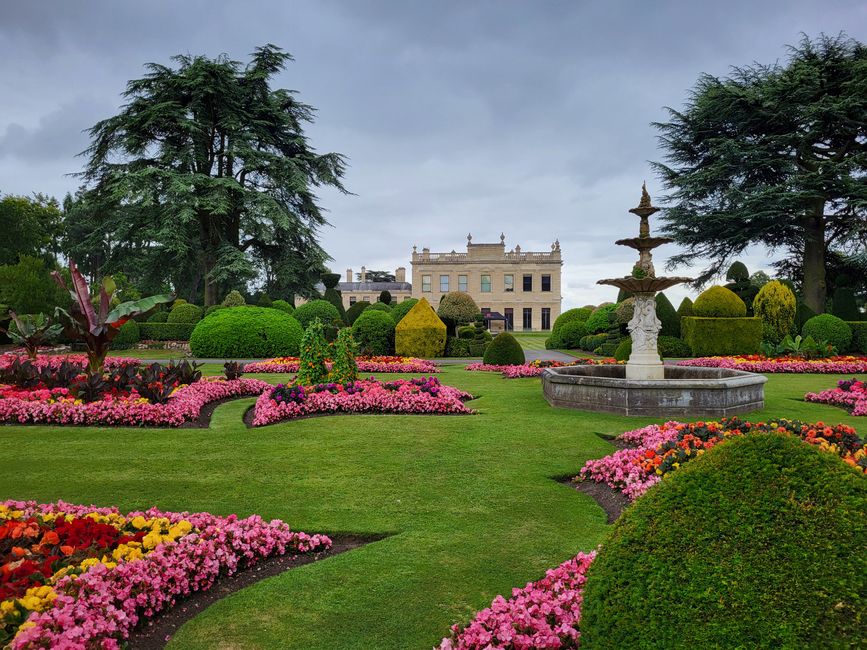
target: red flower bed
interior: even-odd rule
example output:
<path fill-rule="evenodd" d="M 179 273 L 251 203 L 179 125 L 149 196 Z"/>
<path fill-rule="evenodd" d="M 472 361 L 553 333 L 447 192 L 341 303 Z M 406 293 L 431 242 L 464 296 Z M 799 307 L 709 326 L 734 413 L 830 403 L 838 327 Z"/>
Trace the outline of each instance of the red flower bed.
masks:
<path fill-rule="evenodd" d="M 428 360 L 410 357 L 388 356 L 358 356 L 356 360 L 359 372 L 388 373 L 436 373 L 440 370 L 436 364 Z M 244 366 L 244 373 L 297 373 L 301 360 L 297 357 L 278 357 L 258 362 L 249 363 Z M 333 363 L 329 360 L 325 365 L 330 369 Z"/>

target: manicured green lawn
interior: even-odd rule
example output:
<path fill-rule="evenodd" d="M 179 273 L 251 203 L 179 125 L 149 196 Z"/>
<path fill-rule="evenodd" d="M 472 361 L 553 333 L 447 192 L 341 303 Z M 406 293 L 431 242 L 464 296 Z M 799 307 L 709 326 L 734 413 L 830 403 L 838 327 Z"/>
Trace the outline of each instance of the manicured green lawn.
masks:
<path fill-rule="evenodd" d="M 122 509 L 157 507 L 173 510 L 201 510 L 278 517 L 307 532 L 392 533 L 386 540 L 264 580 L 219 602 L 188 623 L 171 642 L 171 648 L 430 648 L 447 633 L 449 624 L 465 620 L 494 597 L 541 576 L 545 570 L 603 541 L 609 529 L 603 511 L 588 497 L 553 481 L 552 477 L 577 473 L 585 460 L 609 453 L 613 448 L 595 433 L 615 434 L 647 423 L 651 420 L 550 409 L 543 400 L 538 379 L 506 380 L 493 373 L 468 373 L 460 366 L 444 368 L 442 381 L 474 392 L 479 416 L 339 416 L 310 419 L 250 430 L 240 420 L 252 398 L 219 406 L 209 429 L 155 430 L 0 426 L 0 497 L 117 505 Z M 752 418 L 779 416 L 860 424 L 840 409 L 801 402 L 804 392 L 833 386 L 839 376 L 772 376 L 767 386 L 767 408 Z M 277 383 L 286 377 L 256 375 Z"/>
<path fill-rule="evenodd" d="M 511 332 L 524 349 L 535 350 L 545 350 L 545 340 L 550 336 L 550 332 Z"/>

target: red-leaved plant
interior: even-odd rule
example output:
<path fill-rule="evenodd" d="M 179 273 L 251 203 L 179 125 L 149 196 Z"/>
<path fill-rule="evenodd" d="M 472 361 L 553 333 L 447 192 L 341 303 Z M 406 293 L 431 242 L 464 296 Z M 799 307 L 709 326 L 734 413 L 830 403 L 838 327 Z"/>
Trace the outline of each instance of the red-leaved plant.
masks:
<path fill-rule="evenodd" d="M 148 311 L 157 305 L 174 301 L 174 295 L 155 295 L 140 300 L 124 302 L 110 309 L 112 299 L 117 288 L 111 276 L 104 277 L 100 287 L 98 311 L 92 303 L 89 288 L 86 280 L 79 271 L 74 261 L 70 259 L 69 266 L 72 288 L 68 288 L 63 278 L 56 270 L 51 275 L 58 284 L 69 292 L 73 300 L 70 313 L 57 306 L 56 311 L 67 319 L 83 340 L 87 348 L 88 370 L 92 373 L 102 373 L 106 355 L 109 350 L 111 342 L 117 334 L 121 326 L 134 316 Z"/>

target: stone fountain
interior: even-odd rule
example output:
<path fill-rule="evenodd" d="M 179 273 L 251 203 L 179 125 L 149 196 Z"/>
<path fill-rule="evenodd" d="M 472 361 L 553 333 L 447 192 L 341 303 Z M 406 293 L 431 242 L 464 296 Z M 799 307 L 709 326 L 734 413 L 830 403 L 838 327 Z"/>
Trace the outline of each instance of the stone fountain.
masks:
<path fill-rule="evenodd" d="M 762 408 L 764 404 L 763 388 L 767 378 L 762 375 L 729 369 L 664 365 L 658 351 L 657 338 L 662 325 L 656 315 L 655 294 L 675 285 L 692 281 L 685 277 L 656 277 L 651 250 L 673 240 L 650 235 L 649 217 L 660 209 L 651 205 L 651 199 L 644 185 L 639 206 L 628 211 L 640 217 L 639 237 L 617 240 L 615 244 L 629 247 L 638 251 L 639 259 L 628 277 L 599 280 L 599 284 L 611 285 L 632 293 L 635 301 L 634 315 L 627 326 L 632 339 L 632 352 L 626 365 L 571 366 L 545 369 L 542 374 L 543 395 L 551 405 L 587 410 L 658 417 L 692 416 L 701 417 L 720 417 L 739 414 Z"/>

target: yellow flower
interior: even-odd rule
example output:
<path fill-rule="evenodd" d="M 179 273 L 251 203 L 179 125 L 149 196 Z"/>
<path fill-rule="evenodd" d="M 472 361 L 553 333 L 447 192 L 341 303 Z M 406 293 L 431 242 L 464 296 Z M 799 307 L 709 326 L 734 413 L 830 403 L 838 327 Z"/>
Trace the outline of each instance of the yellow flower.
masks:
<path fill-rule="evenodd" d="M 129 522 L 134 528 L 141 529 L 148 527 L 149 523 L 144 517 L 140 515 L 135 517 Z"/>

